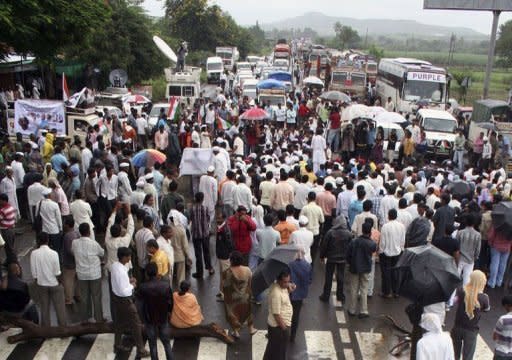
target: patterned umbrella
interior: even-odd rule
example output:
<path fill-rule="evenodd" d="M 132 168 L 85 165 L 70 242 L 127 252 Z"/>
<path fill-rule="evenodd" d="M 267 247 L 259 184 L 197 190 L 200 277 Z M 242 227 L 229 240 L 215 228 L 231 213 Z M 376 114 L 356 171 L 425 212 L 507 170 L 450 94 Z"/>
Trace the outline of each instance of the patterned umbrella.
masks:
<path fill-rule="evenodd" d="M 159 151 L 155 149 L 145 149 L 138 152 L 132 159 L 132 164 L 137 167 L 146 167 L 151 166 L 156 163 L 164 163 L 166 160 L 166 155 Z"/>

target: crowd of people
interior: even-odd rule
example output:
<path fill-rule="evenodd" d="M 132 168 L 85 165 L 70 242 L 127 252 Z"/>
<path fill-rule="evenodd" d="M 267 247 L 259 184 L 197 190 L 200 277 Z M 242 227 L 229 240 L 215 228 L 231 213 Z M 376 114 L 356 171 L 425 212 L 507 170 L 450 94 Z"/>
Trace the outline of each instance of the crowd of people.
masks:
<path fill-rule="evenodd" d="M 202 282 L 219 270 L 218 300 L 224 302 L 227 321 L 236 340 L 245 323 L 251 336 L 257 331 L 253 323 L 252 307 L 260 305 L 264 294 L 252 293 L 252 274 L 274 249 L 285 244 L 297 246 L 297 255 L 287 271 L 278 274 L 268 293 L 268 343 L 264 359 L 286 359 L 287 343 L 296 337 L 302 303 L 308 294 L 313 268 L 324 268 L 325 278 L 319 301 L 330 302 L 333 277 L 337 277 L 336 299 L 344 305 L 349 315 L 363 319 L 369 316 L 367 300 L 374 295 L 375 281 L 380 281 L 381 296 L 389 300 L 399 296 L 397 274 L 394 268 L 405 248 L 430 244 L 453 256 L 461 275 L 463 287 L 440 310 L 426 311 L 422 323 L 426 333 L 418 346 L 418 359 L 472 358 L 474 351 L 479 318 L 490 302 L 483 289 L 507 286 L 505 273 L 510 252 L 510 235 L 494 227 L 491 217 L 493 206 L 510 198 L 512 187 L 506 168 L 509 155 L 493 149 L 483 133 L 470 158 L 465 155 L 464 132 L 459 133 L 453 162 L 427 162 L 424 133 L 412 115 L 398 151 L 394 151 L 398 139 L 389 136 L 387 149 L 383 149 L 384 133 L 370 122 L 344 126 L 348 104 L 329 103 L 304 90 L 290 95 L 287 103 L 275 109 L 266 104 L 251 105 L 247 98 L 220 94 L 214 99 L 202 99 L 188 108 L 182 103 L 178 124 L 169 120 L 163 111 L 154 129 L 148 129 L 142 115 L 134 111 L 123 122 L 105 111 L 103 121 L 89 129 L 85 142 L 56 134 L 52 129 L 12 141 L 5 139 L 0 158 L 3 176 L 0 182 L 0 228 L 6 256 L 0 299 L 1 310 L 15 313 L 44 326 L 51 326 L 50 308 L 54 307 L 60 327 L 69 323 L 67 306 L 75 310 L 80 321 L 106 321 L 102 301 L 102 279 L 108 279 L 111 316 L 115 327 L 115 351 L 124 349 L 122 334 L 131 333 L 139 356 L 157 357 L 156 337 L 162 339 L 167 359 L 173 358 L 169 343 L 169 326 L 186 329 L 200 325 L 204 319 L 199 302 L 192 292 L 187 270 L 195 263 L 191 276 Z M 191 176 L 191 192 L 178 190 L 184 187 L 177 167 L 184 148 L 211 148 L 213 160 L 204 174 Z M 34 292 L 22 280 L 16 229 L 28 223 L 35 229 L 36 247 L 30 254 L 30 267 L 23 270 L 32 274 Z M 441 332 L 445 311 L 457 305 L 457 317 L 446 357 L 435 357 L 430 343 Z M 507 314 L 498 321 L 494 335 L 497 359 L 512 359 L 511 325 Z M 167 156 L 166 163 L 149 162 L 137 168 L 132 162 L 134 153 L 147 147 L 154 147 Z M 269 121 L 243 121 L 238 117 L 255 105 L 269 111 Z M 216 270 L 210 238 L 215 237 Z M 509 296 L 502 300 L 508 311 L 512 307 Z M 146 337 L 149 341 L 150 353 L 143 347 Z M 375 265 L 380 266 L 380 279 L 376 278 Z M 224 129 L 221 119 L 233 125 Z M 24 301 L 13 301 L 20 293 Z"/>

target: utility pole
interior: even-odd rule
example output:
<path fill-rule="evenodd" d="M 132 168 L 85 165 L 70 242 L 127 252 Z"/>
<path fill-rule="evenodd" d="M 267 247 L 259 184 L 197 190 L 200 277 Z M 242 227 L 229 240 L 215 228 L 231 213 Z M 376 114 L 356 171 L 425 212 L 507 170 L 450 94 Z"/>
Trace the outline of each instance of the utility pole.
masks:
<path fill-rule="evenodd" d="M 365 38 L 364 46 L 365 50 L 367 48 L 368 32 L 368 26 L 366 29 L 366 33 Z"/>
<path fill-rule="evenodd" d="M 498 24 L 501 11 L 495 10 L 493 13 L 493 19 L 492 23 L 490 43 L 489 48 L 484 81 L 483 96 L 484 99 L 488 98 L 490 79 L 491 74 L 493 66 L 495 49 Z"/>

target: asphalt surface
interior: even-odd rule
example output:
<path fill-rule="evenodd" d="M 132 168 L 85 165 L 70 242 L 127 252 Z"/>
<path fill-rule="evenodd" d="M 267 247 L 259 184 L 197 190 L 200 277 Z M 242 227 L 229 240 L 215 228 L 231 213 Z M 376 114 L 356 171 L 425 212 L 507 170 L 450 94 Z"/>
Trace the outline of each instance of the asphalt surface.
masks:
<path fill-rule="evenodd" d="M 366 319 L 350 318 L 339 303 L 331 299 L 329 304 L 321 302 L 318 298 L 323 288 L 324 266 L 317 260 L 314 267 L 314 274 L 308 297 L 304 302 L 296 341 L 289 344 L 289 359 L 381 359 L 394 358 L 387 355 L 388 350 L 397 343 L 400 332 L 396 331 L 381 315 L 390 315 L 401 325 L 406 328 L 410 327 L 404 311 L 409 301 L 403 298 L 395 299 L 384 299 L 379 297 L 380 285 L 380 272 L 377 265 L 374 295 L 368 302 L 370 317 Z M 9 330 L 9 333 L 0 333 L 0 359 L 21 360 L 32 359 L 114 359 L 111 335 L 85 336 L 78 339 L 59 339 L 43 341 L 37 340 L 15 345 L 6 345 L 6 336 L 15 330 Z M 173 352 L 176 359 L 261 359 L 266 343 L 265 335 L 268 306 L 265 299 L 261 305 L 254 305 L 253 310 L 256 328 L 260 330 L 252 338 L 245 327 L 242 331 L 240 339 L 234 345 L 226 346 L 218 341 L 210 339 L 176 339 L 173 343 Z M 216 300 L 219 282 L 218 270 L 213 276 L 208 276 L 201 280 L 190 278 L 195 293 L 202 307 L 205 322 L 216 322 L 227 330 L 229 327 L 225 319 L 223 303 Z M 480 335 L 483 340 L 476 351 L 481 352 L 475 359 L 491 359 L 492 331 L 496 321 L 503 312 L 500 302 L 505 289 L 490 289 L 488 293 L 491 300 L 491 311 L 483 315 L 480 324 Z M 29 265 L 30 252 L 34 245 L 34 234 L 26 226 L 22 233 L 17 236 L 17 249 L 24 272 L 24 278 L 30 282 Z M 104 280 L 103 293 L 104 315 L 109 319 L 108 284 Z M 446 330 L 450 330 L 453 324 L 454 310 L 447 313 Z M 214 252 L 214 238 L 211 243 L 213 264 L 216 270 L 218 265 Z M 68 316 L 71 322 L 77 321 L 71 306 Z M 120 355 L 118 359 L 134 358 L 135 350 L 131 354 Z M 408 358 L 406 353 L 400 358 Z M 164 355 L 160 351 L 160 359 Z M 4 251 L 0 251 L 1 258 Z"/>

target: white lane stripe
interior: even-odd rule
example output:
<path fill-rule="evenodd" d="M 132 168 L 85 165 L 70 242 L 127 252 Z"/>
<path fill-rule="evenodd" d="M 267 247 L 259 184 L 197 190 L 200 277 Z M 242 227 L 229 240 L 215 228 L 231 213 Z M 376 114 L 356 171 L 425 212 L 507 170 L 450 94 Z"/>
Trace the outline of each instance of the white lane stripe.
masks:
<path fill-rule="evenodd" d="M 217 339 L 211 338 L 201 338 L 198 354 L 197 360 L 215 360 L 226 359 L 227 353 L 227 344 L 224 343 Z"/>
<path fill-rule="evenodd" d="M 267 343 L 267 339 L 265 335 L 267 334 L 267 330 L 259 330 L 256 334 L 252 336 L 252 359 L 255 360 L 261 360 L 263 357 Z"/>
<path fill-rule="evenodd" d="M 345 360 L 355 360 L 354 351 L 352 349 L 348 349 L 347 348 L 343 349 L 343 351 Z"/>
<path fill-rule="evenodd" d="M 305 335 L 307 350 L 307 352 L 309 359 L 328 359 L 333 360 L 337 359 L 337 356 L 334 344 L 332 333 L 329 331 L 305 331 Z"/>
<path fill-rule="evenodd" d="M 115 360 L 115 355 L 113 351 L 114 341 L 114 334 L 98 334 L 85 360 Z"/>
<path fill-rule="evenodd" d="M 485 341 L 481 336 L 482 335 L 478 335 L 477 340 L 476 348 L 474 358 L 476 360 L 481 360 L 492 359 L 494 353 L 489 347 Z"/>
<path fill-rule="evenodd" d="M 59 338 L 49 339 L 44 342 L 34 358 L 34 360 L 44 360 L 57 359 L 61 359 L 66 351 L 73 338 L 71 337 L 61 339 Z"/>
<path fill-rule="evenodd" d="M 378 346 L 382 345 L 383 337 L 381 333 L 367 332 L 359 332 L 355 331 L 358 344 L 363 360 L 369 360 L 378 359 L 380 354 L 383 359 L 381 352 L 384 350 L 385 355 L 388 352 Z"/>
<path fill-rule="evenodd" d="M 13 344 L 9 344 L 7 341 L 7 337 L 13 335 L 15 335 L 21 332 L 21 328 L 12 328 L 0 333 L 0 359 L 6 359 L 18 344 L 18 343 Z"/>
<path fill-rule="evenodd" d="M 350 335 L 348 329 L 344 328 L 340 328 L 340 334 L 341 342 L 344 344 L 350 344 L 351 342 Z"/>
<path fill-rule="evenodd" d="M 344 311 L 338 311 L 337 309 L 336 314 L 336 316 L 338 324 L 345 324 L 346 322 Z"/>

